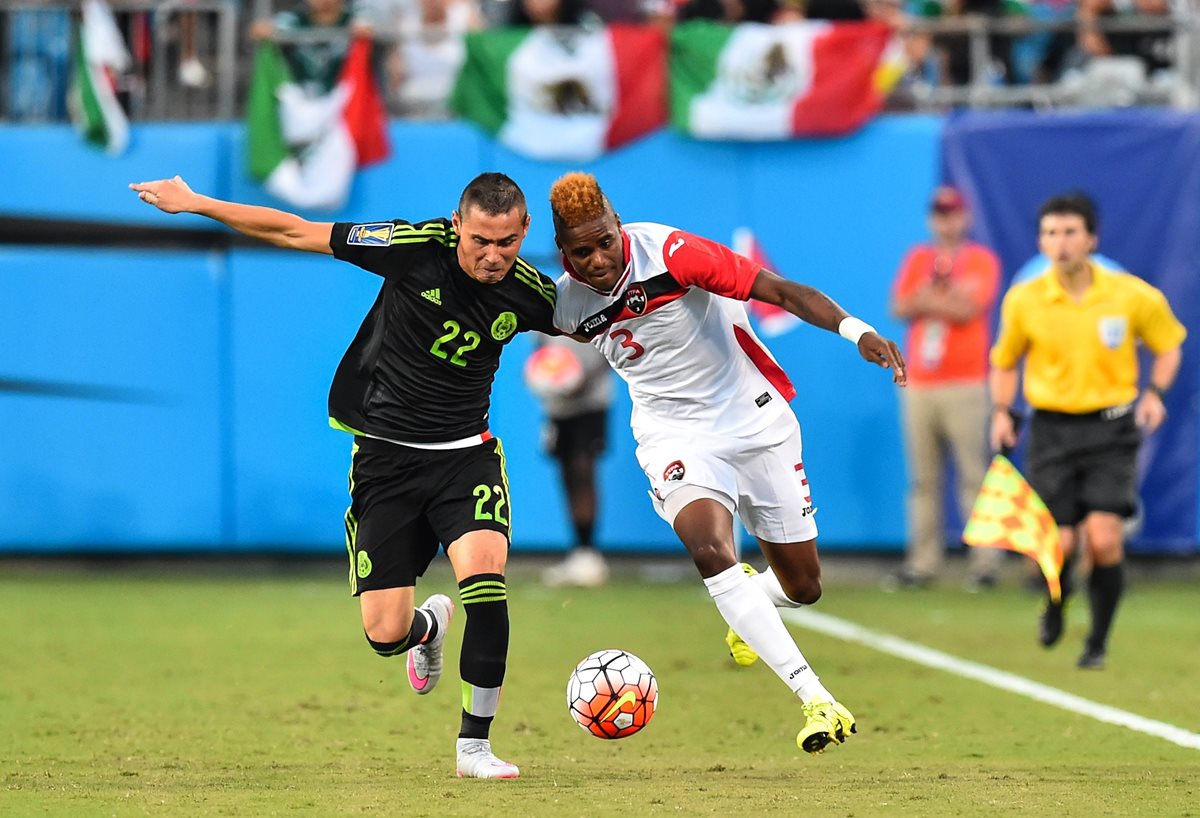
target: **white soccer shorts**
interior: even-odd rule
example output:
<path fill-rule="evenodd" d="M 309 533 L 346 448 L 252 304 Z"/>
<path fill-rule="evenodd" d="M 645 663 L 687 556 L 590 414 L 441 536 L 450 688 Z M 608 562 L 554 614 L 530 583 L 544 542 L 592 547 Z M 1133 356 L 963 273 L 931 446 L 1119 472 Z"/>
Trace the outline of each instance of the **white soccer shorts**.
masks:
<path fill-rule="evenodd" d="M 650 495 L 656 511 L 670 525 L 685 505 L 701 497 L 711 497 L 739 515 L 750 534 L 767 542 L 790 543 L 815 539 L 818 533 L 811 490 L 803 464 L 801 429 L 791 411 L 784 413 L 768 428 L 750 437 L 720 437 L 660 427 L 644 434 L 637 448 L 637 458 L 651 484 Z"/>

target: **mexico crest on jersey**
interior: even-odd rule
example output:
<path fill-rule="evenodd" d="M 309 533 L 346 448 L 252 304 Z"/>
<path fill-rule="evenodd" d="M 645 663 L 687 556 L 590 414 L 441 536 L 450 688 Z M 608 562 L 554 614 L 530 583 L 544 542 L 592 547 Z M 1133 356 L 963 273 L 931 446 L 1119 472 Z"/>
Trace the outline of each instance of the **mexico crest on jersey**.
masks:
<path fill-rule="evenodd" d="M 394 229 L 394 224 L 387 222 L 380 223 L 356 224 L 350 228 L 346 241 L 348 245 L 373 246 L 389 246 Z"/>
<path fill-rule="evenodd" d="M 628 288 L 625 295 L 625 306 L 632 312 L 638 315 L 642 315 L 646 309 L 648 301 L 644 288 L 640 285 L 633 285 Z"/>
<path fill-rule="evenodd" d="M 492 336 L 496 341 L 501 342 L 510 337 L 517 330 L 517 317 L 512 311 L 504 311 L 496 318 L 491 327 L 491 332 Z"/>

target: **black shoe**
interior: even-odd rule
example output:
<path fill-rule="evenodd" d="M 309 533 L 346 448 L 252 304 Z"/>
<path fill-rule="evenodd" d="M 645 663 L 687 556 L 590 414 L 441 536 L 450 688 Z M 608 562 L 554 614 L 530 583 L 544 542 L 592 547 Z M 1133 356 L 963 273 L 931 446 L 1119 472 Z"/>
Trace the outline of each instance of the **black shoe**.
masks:
<path fill-rule="evenodd" d="M 933 577 L 931 576 L 917 574 L 907 569 L 902 569 L 895 573 L 885 576 L 881 583 L 881 587 L 884 591 L 891 592 L 907 589 L 926 589 L 933 583 Z"/>
<path fill-rule="evenodd" d="M 970 577 L 963 588 L 969 593 L 977 593 L 989 591 L 996 589 L 998 585 L 998 580 L 996 576 L 992 574 L 983 574 Z"/>
<path fill-rule="evenodd" d="M 1077 667 L 1083 669 L 1105 669 L 1106 651 L 1089 646 L 1085 646 L 1085 650 L 1077 662 Z"/>
<path fill-rule="evenodd" d="M 1063 605 L 1048 601 L 1040 617 L 1039 638 L 1041 644 L 1048 648 L 1056 644 L 1062 636 L 1063 630 Z"/>

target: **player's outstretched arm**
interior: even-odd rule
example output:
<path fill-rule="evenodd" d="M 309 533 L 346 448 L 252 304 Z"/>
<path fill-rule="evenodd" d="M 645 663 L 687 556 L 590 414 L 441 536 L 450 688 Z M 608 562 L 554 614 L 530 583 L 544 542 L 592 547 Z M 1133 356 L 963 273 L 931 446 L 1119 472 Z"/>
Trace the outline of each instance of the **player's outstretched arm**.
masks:
<path fill-rule="evenodd" d="M 167 213 L 195 213 L 218 221 L 245 235 L 265 241 L 281 248 L 328 254 L 332 254 L 330 240 L 333 224 L 328 222 L 311 222 L 293 214 L 271 208 L 230 202 L 195 193 L 180 176 L 171 179 L 134 183 L 128 187 L 136 192 L 141 200 Z"/>
<path fill-rule="evenodd" d="M 750 290 L 750 297 L 782 308 L 810 324 L 839 334 L 856 343 L 860 354 L 867 361 L 893 371 L 893 381 L 900 386 L 907 385 L 906 368 L 902 353 L 894 342 L 879 335 L 870 326 L 851 316 L 833 300 L 819 290 L 784 278 L 764 268 L 759 271 Z"/>

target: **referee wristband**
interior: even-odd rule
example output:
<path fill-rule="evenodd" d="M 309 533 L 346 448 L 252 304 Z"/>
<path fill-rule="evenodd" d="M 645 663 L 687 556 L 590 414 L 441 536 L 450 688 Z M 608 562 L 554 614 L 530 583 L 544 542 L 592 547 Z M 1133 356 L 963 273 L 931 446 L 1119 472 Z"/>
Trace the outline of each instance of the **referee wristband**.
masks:
<path fill-rule="evenodd" d="M 838 331 L 839 335 L 857 345 L 862 336 L 869 332 L 875 332 L 874 327 L 855 317 L 851 316 L 847 316 L 839 322 Z"/>
<path fill-rule="evenodd" d="M 1167 390 L 1152 383 L 1149 383 L 1145 388 L 1146 392 L 1154 393 L 1161 401 L 1165 400 Z"/>

